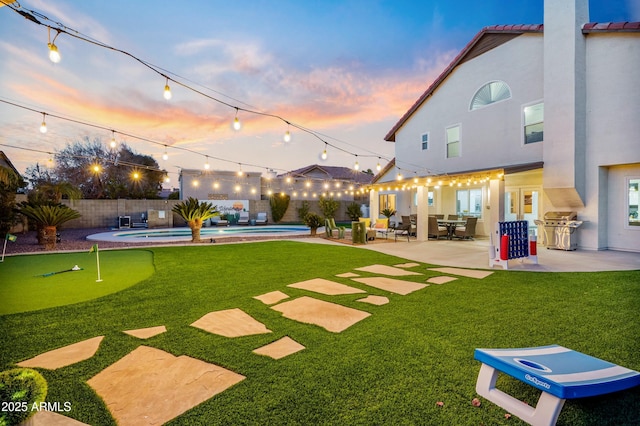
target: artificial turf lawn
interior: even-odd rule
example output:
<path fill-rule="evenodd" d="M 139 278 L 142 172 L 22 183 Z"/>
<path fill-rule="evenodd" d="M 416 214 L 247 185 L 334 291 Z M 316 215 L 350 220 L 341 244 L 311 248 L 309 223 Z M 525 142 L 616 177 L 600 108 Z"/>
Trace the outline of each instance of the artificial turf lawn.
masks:
<path fill-rule="evenodd" d="M 7 257 L 0 267 L 0 315 L 22 312 L 72 304 L 93 299 L 122 290 L 150 277 L 154 273 L 153 252 L 146 250 L 128 250 L 126 251 L 103 251 L 99 252 L 101 282 L 97 282 L 97 269 L 96 254 L 87 252 L 40 255 L 16 256 Z M 82 270 L 50 274 L 71 269 L 77 264 Z"/>
<path fill-rule="evenodd" d="M 431 424 L 435 425 L 524 424 L 516 418 L 504 419 L 504 410 L 485 400 L 480 408 L 471 406 L 480 364 L 472 359 L 475 347 L 522 347 L 558 344 L 640 371 L 640 271 L 591 273 L 539 273 L 499 271 L 482 280 L 462 277 L 453 282 L 429 287 L 403 297 L 334 276 L 367 265 L 404 263 L 404 259 L 352 247 L 276 241 L 246 244 L 153 248 L 156 272 L 152 277 L 117 293 L 78 304 L 0 317 L 0 332 L 11 343 L 0 347 L 0 369 L 9 369 L 15 363 L 45 351 L 99 335 L 107 336 L 92 359 L 54 371 L 40 370 L 49 383 L 48 402 L 72 401 L 70 416 L 91 425 L 114 425 L 109 413 L 85 381 L 142 344 L 213 363 L 247 376 L 246 380 L 183 414 L 168 424 Z M 251 297 L 279 289 L 292 297 L 307 295 L 373 313 L 369 317 L 337 335 L 321 328 L 288 320 Z M 567 401 L 557 425 L 633 425 L 640 416 L 640 387 L 607 396 Z M 187 326 L 207 312 L 239 307 L 275 332 L 232 339 L 214 335 Z M 364 295 L 323 296 L 285 286 L 312 278 L 326 278 L 390 298 L 389 305 L 375 306 L 354 301 Z M 277 361 L 250 352 L 287 334 L 307 349 Z M 529 386 L 502 376 L 497 386 L 534 405 L 539 393 Z M 166 324 L 168 332 L 143 341 L 121 333 L 125 330 Z M 423 264 L 410 269 L 425 275 L 401 278 L 419 283 L 436 274 Z"/>

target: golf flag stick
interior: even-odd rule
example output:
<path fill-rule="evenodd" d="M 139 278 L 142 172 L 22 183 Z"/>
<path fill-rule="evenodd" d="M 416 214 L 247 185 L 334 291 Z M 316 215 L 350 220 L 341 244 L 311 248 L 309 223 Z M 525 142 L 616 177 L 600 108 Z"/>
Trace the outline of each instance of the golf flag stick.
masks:
<path fill-rule="evenodd" d="M 100 268 L 99 253 L 98 244 L 94 244 L 90 250 L 89 254 L 90 253 L 94 252 L 96 253 L 97 271 L 97 278 L 96 282 L 101 282 L 102 280 L 100 274 Z"/>
<path fill-rule="evenodd" d="M 7 233 L 4 240 L 2 255 L 0 262 L 3 262 L 4 260 L 6 250 L 7 242 L 8 241 L 15 242 L 17 239 L 18 238 L 14 235 Z"/>

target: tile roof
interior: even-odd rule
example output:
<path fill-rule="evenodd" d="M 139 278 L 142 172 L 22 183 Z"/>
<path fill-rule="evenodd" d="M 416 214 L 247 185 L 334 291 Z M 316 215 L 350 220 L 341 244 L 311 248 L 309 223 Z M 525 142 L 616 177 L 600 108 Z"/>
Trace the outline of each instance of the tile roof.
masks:
<path fill-rule="evenodd" d="M 604 32 L 640 32 L 640 22 L 619 22 L 615 23 L 588 23 L 583 26 L 582 31 L 583 33 Z"/>
<path fill-rule="evenodd" d="M 478 33 L 473 38 L 460 52 L 449 65 L 433 82 L 428 88 L 399 120 L 387 134 L 384 138 L 386 141 L 395 142 L 395 134 L 404 124 L 409 118 L 445 80 L 453 71 L 457 66 L 468 60 L 504 43 L 515 37 L 525 33 L 543 33 L 543 24 L 518 24 L 516 25 L 497 25 L 485 27 Z M 640 22 L 623 22 L 619 23 L 588 23 L 584 25 L 582 30 L 583 34 L 598 32 L 640 32 Z M 490 42 L 484 42 L 490 36 L 496 36 L 501 38 L 495 38 Z"/>
<path fill-rule="evenodd" d="M 328 166 L 313 164 L 278 176 L 284 176 L 303 177 L 307 176 L 314 171 L 319 171 L 327 175 L 327 179 L 349 180 L 358 183 L 366 184 L 371 183 L 374 176 L 371 174 L 365 173 L 361 171 L 357 171 L 351 168 L 335 166 Z"/>

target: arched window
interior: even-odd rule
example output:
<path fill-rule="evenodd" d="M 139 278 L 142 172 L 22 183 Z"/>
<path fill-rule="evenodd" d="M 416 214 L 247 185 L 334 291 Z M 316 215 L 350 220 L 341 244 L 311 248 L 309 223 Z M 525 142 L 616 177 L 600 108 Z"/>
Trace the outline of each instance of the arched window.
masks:
<path fill-rule="evenodd" d="M 511 98 L 511 92 L 509 87 L 504 81 L 492 81 L 481 87 L 474 95 L 470 104 L 470 110 L 476 110 L 496 102 Z"/>

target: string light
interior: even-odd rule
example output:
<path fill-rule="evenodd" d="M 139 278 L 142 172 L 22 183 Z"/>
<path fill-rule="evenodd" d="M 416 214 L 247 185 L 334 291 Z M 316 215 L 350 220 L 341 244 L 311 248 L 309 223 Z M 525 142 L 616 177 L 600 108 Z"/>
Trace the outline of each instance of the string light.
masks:
<path fill-rule="evenodd" d="M 326 147 L 327 149 L 327 145 L 325 142 L 325 147 L 321 155 L 322 160 L 326 160 L 327 158 L 327 152 Z"/>
<path fill-rule="evenodd" d="M 378 172 L 381 171 L 382 168 L 380 162 L 380 157 L 378 157 L 378 161 L 376 167 L 376 169 Z"/>
<path fill-rule="evenodd" d="M 168 158 L 167 147 L 167 145 L 165 145 L 165 150 L 162 156 L 162 158 L 164 161 L 168 160 L 169 156 Z"/>
<path fill-rule="evenodd" d="M 60 33 L 58 30 L 58 32 L 54 38 L 52 42 L 50 39 L 50 28 L 48 28 L 48 36 L 49 40 L 48 44 L 49 52 L 49 59 L 54 63 L 59 63 L 61 59 L 61 56 L 56 45 L 54 44 L 55 40 Z"/>
<path fill-rule="evenodd" d="M 9 7 L 9 8 L 39 25 L 47 26 L 50 33 L 51 28 L 58 32 L 50 44 L 51 46 L 50 50 L 55 50 L 59 59 L 59 54 L 55 45 L 55 40 L 60 33 L 64 33 L 70 36 L 89 43 L 126 55 L 135 60 L 152 71 L 166 78 L 165 91 L 164 95 L 166 99 L 171 99 L 171 94 L 168 82 L 169 77 L 163 73 L 163 70 L 146 61 L 135 56 L 125 51 L 88 37 L 78 31 L 68 27 L 62 23 L 54 21 L 40 13 L 34 11 L 22 9 L 20 5 L 17 7 Z M 172 79 L 176 83 L 185 88 L 203 96 L 232 108 L 236 108 L 236 117 L 239 110 L 270 117 L 284 121 L 284 122 L 312 135 L 321 141 L 337 149 L 345 152 L 351 154 L 351 153 L 325 141 L 320 134 L 304 127 L 292 123 L 279 116 L 274 114 L 237 107 L 226 102 L 206 94 L 186 84 L 184 84 Z M 285 134 L 285 143 L 291 140 L 291 132 L 289 128 Z M 43 20 L 52 22 L 53 24 L 43 23 Z"/>
<path fill-rule="evenodd" d="M 43 112 L 43 120 L 40 127 L 40 132 L 44 134 L 45 133 L 47 132 L 47 127 L 45 119 L 46 115 L 47 114 Z"/>
<path fill-rule="evenodd" d="M 284 139 L 284 142 L 290 142 L 291 138 L 291 134 L 289 128 L 290 123 L 287 122 L 288 127 L 283 139 Z"/>
<path fill-rule="evenodd" d="M 239 164 L 239 169 L 237 173 L 238 176 L 241 177 L 243 176 L 242 165 L 241 163 L 237 163 Z"/>
<path fill-rule="evenodd" d="M 356 160 L 353 167 L 355 171 L 359 170 L 360 166 L 358 161 L 357 158 L 359 156 L 355 155 L 356 159 Z"/>
<path fill-rule="evenodd" d="M 116 131 L 112 130 L 112 135 L 110 143 L 110 147 L 113 149 L 115 149 L 117 145 L 116 139 L 115 136 L 115 132 Z"/>
<path fill-rule="evenodd" d="M 238 109 L 236 106 L 236 115 L 233 122 L 233 128 L 237 131 L 241 129 L 241 124 L 239 120 L 237 114 L 238 116 Z"/>
<path fill-rule="evenodd" d="M 206 161 L 204 165 L 204 169 L 207 170 L 209 170 L 210 169 L 209 158 L 210 157 L 206 156 Z"/>
<path fill-rule="evenodd" d="M 167 76 L 166 81 L 166 83 L 164 89 L 164 93 L 163 95 L 166 100 L 170 100 L 172 97 L 172 95 L 170 87 L 168 83 L 169 80 Z"/>

